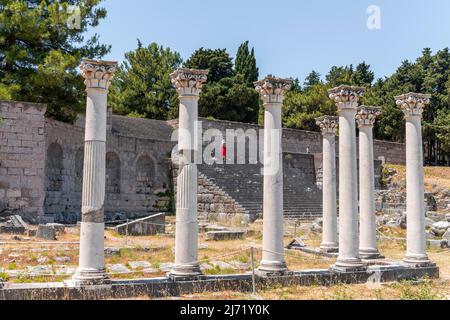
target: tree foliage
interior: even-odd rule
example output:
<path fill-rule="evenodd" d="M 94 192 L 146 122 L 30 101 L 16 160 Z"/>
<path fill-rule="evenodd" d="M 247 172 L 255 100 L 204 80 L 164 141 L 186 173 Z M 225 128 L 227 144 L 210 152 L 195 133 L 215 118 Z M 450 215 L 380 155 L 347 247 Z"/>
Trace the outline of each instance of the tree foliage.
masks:
<path fill-rule="evenodd" d="M 134 51 L 129 52 L 125 54 L 125 60 L 116 72 L 110 91 L 110 104 L 116 113 L 132 116 L 164 120 L 177 117 L 178 104 L 179 104 L 176 89 L 171 85 L 170 73 L 181 65 L 182 61 L 180 54 L 169 49 L 159 46 L 155 43 L 151 43 L 148 47 L 143 47 L 142 43 L 138 39 L 138 48 Z"/>
<path fill-rule="evenodd" d="M 237 74 L 241 74 L 243 76 L 244 80 L 249 87 L 253 87 L 253 83 L 258 80 L 259 74 L 259 69 L 257 66 L 254 49 L 249 50 L 249 41 L 245 41 L 247 42 L 242 43 L 238 49 L 235 61 L 235 70 Z"/>
<path fill-rule="evenodd" d="M 259 96 L 253 85 L 253 81 L 257 75 L 258 71 L 254 57 L 254 51 L 248 52 L 248 42 L 244 42 L 241 46 L 236 59 L 236 64 L 234 70 L 232 59 L 225 49 L 209 49 L 201 48 L 195 51 L 191 57 L 184 64 L 185 67 L 198 69 L 209 69 L 208 80 L 201 93 L 199 103 L 199 115 L 205 117 L 211 117 L 224 120 L 254 123 L 258 121 L 259 100 Z"/>
<path fill-rule="evenodd" d="M 234 76 L 234 73 L 232 59 L 226 51 L 226 49 L 206 49 L 202 47 L 194 52 L 190 58 L 183 65 L 188 68 L 207 70 L 209 70 L 208 78 L 208 82 L 216 82 L 223 78 L 230 77 Z"/>
<path fill-rule="evenodd" d="M 100 58 L 109 52 L 109 46 L 100 44 L 97 34 L 88 40 L 84 35 L 88 28 L 97 26 L 102 18 L 106 18 L 106 10 L 97 7 L 102 0 L 49 0 L 45 1 L 31 0 L 0 0 L 0 99 L 10 99 L 46 103 L 48 107 L 47 115 L 60 120 L 69 121 L 74 119 L 77 112 L 83 109 L 84 86 L 82 77 L 78 73 L 78 66 L 82 57 L 95 58 Z M 76 11 L 73 6 L 79 9 L 79 20 Z"/>

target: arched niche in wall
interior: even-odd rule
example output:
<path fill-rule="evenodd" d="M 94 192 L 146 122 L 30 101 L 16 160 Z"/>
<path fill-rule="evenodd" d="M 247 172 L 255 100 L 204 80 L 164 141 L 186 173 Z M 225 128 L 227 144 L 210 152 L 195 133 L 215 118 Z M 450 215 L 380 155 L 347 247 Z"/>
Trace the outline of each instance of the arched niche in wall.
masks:
<path fill-rule="evenodd" d="M 74 171 L 74 179 L 75 191 L 77 192 L 81 192 L 82 190 L 83 179 L 84 159 L 84 147 L 80 147 L 76 152 L 75 156 Z"/>
<path fill-rule="evenodd" d="M 60 144 L 56 142 L 50 144 L 47 150 L 45 171 L 46 177 L 46 191 L 58 192 L 62 191 L 63 187 L 63 150 Z"/>
<path fill-rule="evenodd" d="M 144 154 L 139 156 L 136 162 L 136 194 L 151 194 L 153 190 L 154 186 L 154 181 L 155 165 L 153 160 L 148 154 Z"/>
<path fill-rule="evenodd" d="M 115 194 L 119 194 L 120 192 L 121 167 L 121 163 L 118 155 L 114 152 L 108 152 L 106 155 L 106 193 Z"/>

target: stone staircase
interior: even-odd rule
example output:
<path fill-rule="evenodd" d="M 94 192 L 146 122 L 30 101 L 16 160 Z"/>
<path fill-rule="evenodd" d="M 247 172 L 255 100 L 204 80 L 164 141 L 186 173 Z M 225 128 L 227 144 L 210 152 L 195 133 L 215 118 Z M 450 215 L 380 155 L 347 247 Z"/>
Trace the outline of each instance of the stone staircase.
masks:
<path fill-rule="evenodd" d="M 311 155 L 295 154 L 284 154 L 284 214 L 287 219 L 308 219 L 318 217 L 322 215 L 322 193 L 315 183 L 315 176 L 314 159 Z M 262 214 L 263 208 L 263 177 L 261 173 L 262 165 L 256 165 L 247 164 L 239 165 L 208 165 L 204 164 L 198 166 L 201 177 L 206 179 L 235 201 L 250 217 L 251 220 Z"/>

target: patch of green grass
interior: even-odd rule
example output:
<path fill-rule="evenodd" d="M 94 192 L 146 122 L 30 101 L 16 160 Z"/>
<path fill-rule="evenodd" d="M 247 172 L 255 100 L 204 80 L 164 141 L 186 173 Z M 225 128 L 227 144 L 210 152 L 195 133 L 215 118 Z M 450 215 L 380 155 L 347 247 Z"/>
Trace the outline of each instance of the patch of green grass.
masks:
<path fill-rule="evenodd" d="M 345 286 L 343 285 L 338 285 L 335 290 L 334 292 L 334 296 L 335 300 L 353 300 L 353 297 L 349 294 L 348 294 Z"/>
<path fill-rule="evenodd" d="M 395 286 L 400 290 L 400 300 L 441 300 L 443 297 L 438 294 L 437 289 L 433 287 L 433 281 L 423 280 L 425 281 L 421 281 L 417 284 L 411 281 L 403 281 Z"/>
<path fill-rule="evenodd" d="M 10 277 L 7 273 L 1 272 L 0 275 L 0 281 L 4 281 L 5 282 L 9 281 Z"/>
<path fill-rule="evenodd" d="M 8 270 L 16 270 L 18 268 L 17 264 L 13 262 L 14 263 L 9 263 L 7 267 Z"/>
<path fill-rule="evenodd" d="M 250 257 L 248 253 L 244 253 L 236 257 L 236 260 L 242 263 L 249 263 L 250 261 Z"/>

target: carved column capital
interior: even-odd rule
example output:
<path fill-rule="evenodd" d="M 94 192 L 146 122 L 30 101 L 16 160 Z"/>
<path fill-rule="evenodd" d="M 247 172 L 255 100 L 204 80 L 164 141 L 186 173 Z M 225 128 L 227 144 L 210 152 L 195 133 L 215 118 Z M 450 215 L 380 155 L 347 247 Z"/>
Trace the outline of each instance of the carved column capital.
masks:
<path fill-rule="evenodd" d="M 421 118 L 425 106 L 430 103 L 431 96 L 432 95 L 428 94 L 412 93 L 413 92 L 405 94 L 395 97 L 396 103 L 402 110 L 406 117 L 413 116 L 420 116 Z"/>
<path fill-rule="evenodd" d="M 379 107 L 367 106 L 362 106 L 358 108 L 358 111 L 356 115 L 356 123 L 357 121 L 359 127 L 368 126 L 369 126 L 373 127 L 378 116 L 381 115 L 381 108 Z"/>
<path fill-rule="evenodd" d="M 337 130 L 339 126 L 339 119 L 338 117 L 330 116 L 324 116 L 316 119 L 316 123 L 320 128 L 323 135 L 331 134 L 332 135 L 336 135 Z"/>
<path fill-rule="evenodd" d="M 275 103 L 282 104 L 283 102 L 285 93 L 290 89 L 293 83 L 293 79 L 286 79 L 278 78 L 271 76 L 269 76 L 261 80 L 254 83 L 256 90 L 260 94 L 264 104 L 268 104 Z"/>
<path fill-rule="evenodd" d="M 86 89 L 95 89 L 108 90 L 112 79 L 117 67 L 117 62 L 111 61 L 103 61 L 99 60 L 83 59 L 81 65 L 80 64 L 81 74 L 85 80 Z"/>
<path fill-rule="evenodd" d="M 365 88 L 361 87 L 344 85 L 333 88 L 328 91 L 330 99 L 334 101 L 339 111 L 347 109 L 352 109 L 356 110 L 358 106 L 359 99 L 363 96 L 365 92 Z"/>
<path fill-rule="evenodd" d="M 173 85 L 176 89 L 180 97 L 191 96 L 198 97 L 204 84 L 207 80 L 208 70 L 199 70 L 195 69 L 179 68 L 170 75 Z"/>

